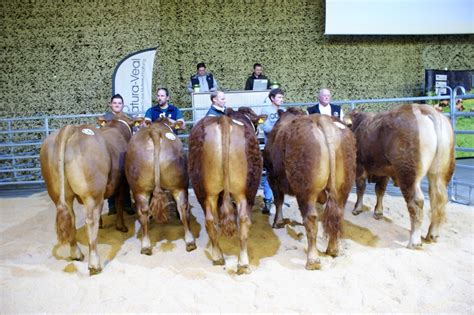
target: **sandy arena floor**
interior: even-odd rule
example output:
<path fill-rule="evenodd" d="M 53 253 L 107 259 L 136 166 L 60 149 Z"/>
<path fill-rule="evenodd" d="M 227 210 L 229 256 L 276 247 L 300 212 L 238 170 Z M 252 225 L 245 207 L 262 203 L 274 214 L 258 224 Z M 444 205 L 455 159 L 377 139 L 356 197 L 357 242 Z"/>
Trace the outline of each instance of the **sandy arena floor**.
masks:
<path fill-rule="evenodd" d="M 71 313 L 166 312 L 180 313 L 211 312 L 237 313 L 270 312 L 284 313 L 361 312 L 474 313 L 474 208 L 450 203 L 447 210 L 448 222 L 444 225 L 439 242 L 435 244 L 424 244 L 422 250 L 410 250 L 406 248 L 409 234 L 409 218 L 404 201 L 399 197 L 385 196 L 385 219 L 375 221 L 368 210 L 355 218 L 351 212 L 356 196 L 351 194 L 345 213 L 345 229 L 341 244 L 341 255 L 335 259 L 322 254 L 322 269 L 318 271 L 305 271 L 306 236 L 294 198 L 285 198 L 291 207 L 284 207 L 284 215 L 294 223 L 281 230 L 271 229 L 272 216 L 268 217 L 254 210 L 249 245 L 252 274 L 240 276 L 236 275 L 238 239 L 221 237 L 221 244 L 226 256 L 226 266 L 213 266 L 209 254 L 208 238 L 204 226 L 202 210 L 191 192 L 190 201 L 193 206 L 192 230 L 197 239 L 197 249 L 186 253 L 181 223 L 174 217 L 167 225 L 152 224 L 151 237 L 154 247 L 152 256 L 140 255 L 139 226 L 136 216 L 125 216 L 129 232 L 124 234 L 114 229 L 115 216 L 103 215 L 105 228 L 99 231 L 99 252 L 103 269 L 102 273 L 92 277 L 88 276 L 87 261 L 88 257 L 87 242 L 81 206 L 76 206 L 80 247 L 86 258 L 82 263 L 66 259 L 69 252 L 68 246 L 58 246 L 55 232 L 55 209 L 46 192 L 41 192 L 25 198 L 0 198 L 0 313 L 51 312 Z M 321 253 L 325 250 L 326 242 L 319 228 L 318 247 Z M 424 234 L 427 230 L 429 201 L 425 203 Z M 373 208 L 375 197 L 367 194 L 364 204 Z"/>

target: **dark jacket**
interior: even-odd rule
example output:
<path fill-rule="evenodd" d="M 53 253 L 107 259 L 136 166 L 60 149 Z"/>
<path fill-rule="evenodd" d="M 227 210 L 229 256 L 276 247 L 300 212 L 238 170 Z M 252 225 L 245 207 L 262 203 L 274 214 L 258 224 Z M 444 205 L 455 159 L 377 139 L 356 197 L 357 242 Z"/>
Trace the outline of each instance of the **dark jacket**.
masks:
<path fill-rule="evenodd" d="M 214 86 L 214 82 L 213 75 L 209 73 L 207 73 L 206 76 L 206 80 L 208 84 L 209 90 L 211 90 Z M 195 74 L 191 76 L 191 86 L 195 85 L 199 85 L 199 81 L 198 76 L 199 75 Z"/>
<path fill-rule="evenodd" d="M 341 107 L 337 105 L 329 104 L 331 108 L 331 115 L 335 117 L 340 118 L 341 114 Z M 317 104 L 313 106 L 308 108 L 307 107 L 308 114 L 320 114 L 319 105 L 321 104 Z"/>
<path fill-rule="evenodd" d="M 212 116 L 219 117 L 224 115 L 225 113 L 225 107 L 223 111 L 218 110 L 217 108 L 212 105 L 211 106 L 207 113 L 206 112 L 206 116 Z"/>

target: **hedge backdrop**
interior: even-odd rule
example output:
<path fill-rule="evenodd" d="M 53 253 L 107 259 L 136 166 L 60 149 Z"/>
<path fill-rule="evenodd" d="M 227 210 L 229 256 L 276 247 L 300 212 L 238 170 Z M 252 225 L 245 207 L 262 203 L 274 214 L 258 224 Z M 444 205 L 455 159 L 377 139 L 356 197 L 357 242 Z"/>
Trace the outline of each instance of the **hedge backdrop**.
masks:
<path fill-rule="evenodd" d="M 158 47 L 154 68 L 153 86 L 162 85 L 170 89 L 173 103 L 181 107 L 189 107 L 191 100 L 185 89 L 186 83 L 198 62 L 205 62 L 223 89 L 242 89 L 254 62 L 262 62 L 266 74 L 273 80 L 278 80 L 286 92 L 288 102 L 313 102 L 315 91 L 322 87 L 330 87 L 336 100 L 414 96 L 420 95 L 424 79 L 424 69 L 444 69 L 461 70 L 474 68 L 474 35 L 430 36 L 324 36 L 324 0 L 293 1 L 289 0 L 134 0 L 75 1 L 1 0 L 1 72 L 0 117 L 14 117 L 40 115 L 98 113 L 105 112 L 111 93 L 111 77 L 116 64 L 126 55 L 145 48 Z M 437 19 L 442 23 L 442 17 L 426 16 L 427 19 Z"/>

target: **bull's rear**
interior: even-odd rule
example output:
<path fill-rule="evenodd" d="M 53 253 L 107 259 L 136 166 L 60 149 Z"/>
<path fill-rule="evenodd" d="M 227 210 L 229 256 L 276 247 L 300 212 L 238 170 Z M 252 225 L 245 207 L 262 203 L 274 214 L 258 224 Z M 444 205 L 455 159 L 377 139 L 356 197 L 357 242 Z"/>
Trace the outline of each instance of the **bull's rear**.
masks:
<path fill-rule="evenodd" d="M 375 115 L 371 115 L 355 112 L 351 114 L 353 122 L 352 128 L 357 138 L 357 200 L 352 214 L 358 214 L 362 212 L 363 198 L 366 178 L 376 183 L 375 187 L 377 199 L 373 216 L 378 219 L 383 216 L 383 197 L 389 177 L 399 186 L 407 205 L 410 215 L 411 227 L 410 238 L 408 248 L 418 248 L 422 245 L 421 236 L 421 226 L 423 215 L 424 196 L 420 184 L 424 176 L 428 176 L 431 213 L 431 220 L 426 239 L 435 242 L 439 235 L 439 228 L 445 217 L 445 207 L 448 199 L 447 192 L 447 186 L 452 176 L 454 168 L 454 140 L 453 131 L 449 121 L 446 117 L 429 106 L 413 104 L 400 106 L 396 109 Z"/>
<path fill-rule="evenodd" d="M 62 243 L 70 243 L 70 254 L 72 259 L 80 260 L 84 257 L 77 245 L 76 238 L 75 216 L 73 208 L 74 198 L 84 205 L 89 243 L 89 270 L 91 275 L 101 271 L 100 260 L 97 251 L 96 241 L 104 198 L 108 198 L 117 191 L 122 183 L 123 175 L 123 157 L 125 153 L 127 142 L 131 134 L 130 126 L 125 122 L 113 121 L 111 127 L 101 130 L 89 125 L 75 126 L 66 126 L 49 136 L 44 142 L 40 150 L 41 169 L 48 193 L 55 204 L 57 209 L 56 226 L 58 240 Z M 126 231 L 122 217 L 118 215 L 117 226 L 118 230 Z"/>
<path fill-rule="evenodd" d="M 251 223 L 250 217 L 261 176 L 262 168 L 262 159 L 251 118 L 235 112 L 231 116 L 207 117 L 198 122 L 191 132 L 189 140 L 189 172 L 192 185 L 201 206 L 205 213 L 206 227 L 212 246 L 212 260 L 215 265 L 225 264 L 223 255 L 217 240 L 217 221 L 225 235 L 231 235 L 235 232 L 237 218 L 239 223 L 240 252 L 238 267 L 238 274 L 250 272 L 247 245 L 248 234 Z M 252 118 L 259 118 L 252 112 Z M 233 206 L 232 201 L 236 204 L 237 210 Z"/>
<path fill-rule="evenodd" d="M 329 238 L 327 253 L 333 256 L 338 255 L 338 242 L 342 229 L 342 221 L 344 208 L 355 176 L 355 142 L 351 131 L 339 122 L 335 122 L 329 117 L 320 115 L 302 116 L 295 116 L 290 113 L 283 113 L 271 133 L 264 152 L 265 161 L 269 175 L 269 182 L 273 192 L 275 200 L 276 212 L 273 227 L 278 228 L 283 227 L 285 223 L 282 213 L 282 206 L 285 194 L 296 196 L 308 239 L 308 248 L 306 268 L 311 270 L 320 268 L 320 262 L 316 245 L 318 213 L 316 209 L 316 202 L 325 203 L 325 209 L 321 219 L 325 233 Z"/>
<path fill-rule="evenodd" d="M 142 129 L 134 135 L 130 142 L 126 157 L 125 168 L 127 179 L 134 196 L 142 229 L 141 253 L 151 255 L 152 249 L 148 231 L 148 219 L 151 214 L 160 222 L 165 222 L 167 218 L 167 198 L 165 194 L 165 190 L 169 191 L 176 203 L 179 214 L 184 227 L 186 247 L 188 251 L 196 249 L 195 241 L 190 229 L 190 213 L 188 201 L 188 177 L 185 157 L 181 141 L 173 132 L 173 125 L 166 121 L 153 122 L 150 127 Z"/>

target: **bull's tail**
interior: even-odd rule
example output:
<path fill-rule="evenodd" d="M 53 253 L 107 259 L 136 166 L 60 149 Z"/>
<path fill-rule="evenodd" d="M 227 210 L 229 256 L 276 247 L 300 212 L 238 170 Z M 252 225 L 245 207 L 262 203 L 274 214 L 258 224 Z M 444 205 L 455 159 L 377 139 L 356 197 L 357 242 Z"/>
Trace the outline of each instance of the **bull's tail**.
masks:
<path fill-rule="evenodd" d="M 446 184 L 450 181 L 454 171 L 455 166 L 454 147 L 455 146 L 452 126 L 451 125 L 448 119 L 441 114 L 434 111 L 432 114 L 432 119 L 433 121 L 437 139 L 437 145 L 436 154 L 433 160 L 433 164 L 430 168 L 430 172 L 436 171 L 443 172 L 442 177 Z"/>
<path fill-rule="evenodd" d="M 230 191 L 230 180 L 229 176 L 230 158 L 230 136 L 231 130 L 229 119 L 227 116 L 222 116 L 219 121 L 221 126 L 222 147 L 223 163 L 223 183 L 224 189 L 222 203 L 219 214 L 221 228 L 224 235 L 231 236 L 235 233 L 236 229 L 235 220 L 235 213 L 231 202 Z"/>
<path fill-rule="evenodd" d="M 74 228 L 72 214 L 73 209 L 69 209 L 66 203 L 65 198 L 65 157 L 66 143 L 75 130 L 73 126 L 68 125 L 60 129 L 60 131 L 56 140 L 58 149 L 57 169 L 59 177 L 59 199 L 56 205 L 57 212 L 56 215 L 56 231 L 59 242 L 62 243 L 73 241 L 74 235 L 73 230 Z"/>
<path fill-rule="evenodd" d="M 330 171 L 329 180 L 327 187 L 328 198 L 322 220 L 323 224 L 324 232 L 329 238 L 338 239 L 342 230 L 343 209 L 339 207 L 338 198 L 338 193 L 336 185 L 336 146 L 337 130 L 331 121 L 329 124 L 328 122 L 322 121 L 320 124 L 324 132 L 326 145 L 328 150 Z"/>
<path fill-rule="evenodd" d="M 449 120 L 440 113 L 433 110 L 430 116 L 433 122 L 437 140 L 436 152 L 428 172 L 430 203 L 432 211 L 431 212 L 431 218 L 432 222 L 442 223 L 446 220 L 445 215 L 445 206 L 448 200 L 447 191 L 447 186 L 452 177 L 455 166 L 454 134 Z"/>
<path fill-rule="evenodd" d="M 167 219 L 166 202 L 166 197 L 164 192 L 161 188 L 160 171 L 160 163 L 161 139 L 160 132 L 151 128 L 150 135 L 153 142 L 154 148 L 154 170 L 155 186 L 153 191 L 151 200 L 150 205 L 151 213 L 155 219 L 158 223 L 162 223 L 167 222 L 168 218 Z"/>

